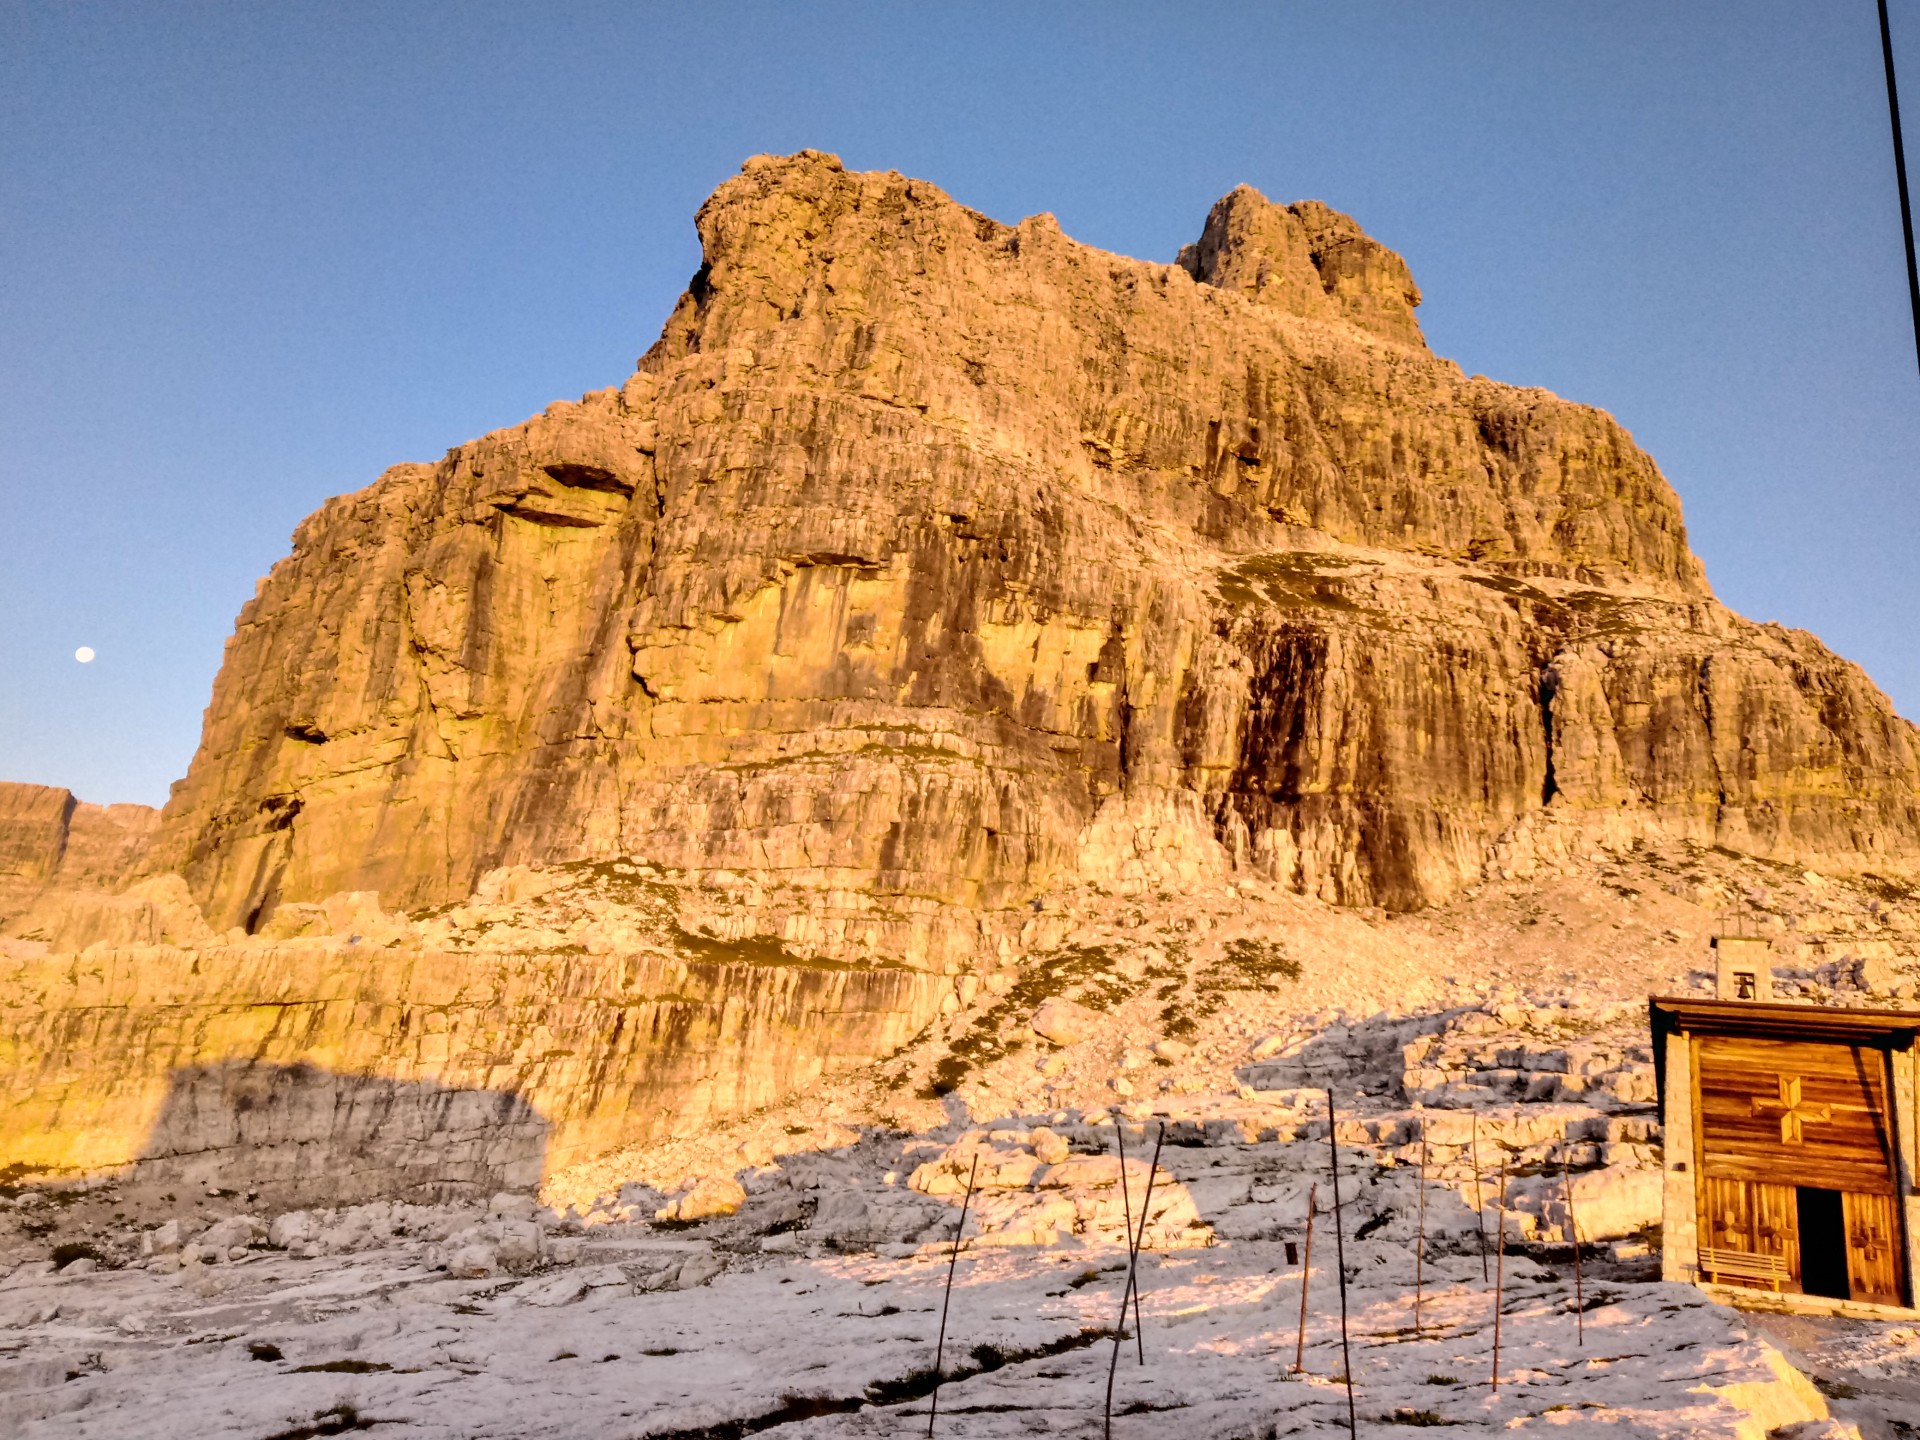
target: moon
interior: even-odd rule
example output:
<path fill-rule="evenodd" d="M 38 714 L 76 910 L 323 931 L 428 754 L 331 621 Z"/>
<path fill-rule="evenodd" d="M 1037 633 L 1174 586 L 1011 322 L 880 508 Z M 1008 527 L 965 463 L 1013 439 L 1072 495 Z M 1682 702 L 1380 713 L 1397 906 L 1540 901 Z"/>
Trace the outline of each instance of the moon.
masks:
<path fill-rule="evenodd" d="M 95 652 L 90 646 L 80 646 L 74 653 L 74 657 L 77 662 L 84 664 L 91 662 L 95 657 Z"/>

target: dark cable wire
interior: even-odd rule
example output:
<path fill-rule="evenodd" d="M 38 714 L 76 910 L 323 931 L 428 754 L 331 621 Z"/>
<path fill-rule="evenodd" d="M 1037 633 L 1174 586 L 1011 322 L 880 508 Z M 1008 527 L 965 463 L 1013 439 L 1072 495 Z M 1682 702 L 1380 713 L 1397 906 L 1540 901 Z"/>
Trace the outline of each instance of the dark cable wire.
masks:
<path fill-rule="evenodd" d="M 1123 1217 L 1125 1221 L 1129 1258 L 1129 1275 L 1137 1253 L 1130 1205 L 1124 1145 L 1124 1117 L 1115 1121 L 1123 1205 Z M 1138 1294 L 1134 1293 L 1135 1320 L 1134 1331 L 1140 1364 L 1144 1365 L 1143 1325 L 1140 1320 Z M 1125 1330 L 1125 1307 L 1124 1302 L 1120 1329 Z M 1145 1229 L 1143 1215 L 1142 1234 Z"/>
<path fill-rule="evenodd" d="M 933 1374 L 933 1383 L 929 1411 L 928 1438 L 932 1440 L 937 1412 L 938 1396 L 941 1382 L 944 1345 L 951 1296 L 958 1256 L 977 1175 L 978 1153 L 976 1148 L 970 1167 L 967 1186 L 954 1238 L 942 1309 Z"/>
<path fill-rule="evenodd" d="M 1336 1245 L 1336 1271 L 1339 1282 L 1342 1354 L 1350 1436 L 1358 1436 L 1348 1328 L 1347 1279 L 1344 1266 L 1343 1211 L 1340 1197 L 1336 1118 L 1334 1091 L 1330 1088 L 1326 1091 L 1329 1117 L 1329 1138 L 1333 1195 L 1333 1215 Z"/>
<path fill-rule="evenodd" d="M 1163 1120 L 1158 1130 L 1137 1229 L 1129 1234 L 1129 1261 L 1126 1285 L 1123 1291 L 1118 1325 L 1115 1329 L 1103 1410 L 1103 1440 L 1111 1440 L 1112 1396 L 1121 1342 L 1126 1332 L 1126 1318 L 1129 1301 L 1134 1302 L 1136 1318 L 1136 1335 L 1139 1329 L 1138 1312 L 1138 1256 L 1144 1244 L 1144 1234 L 1165 1134 L 1165 1125 Z"/>
<path fill-rule="evenodd" d="M 1887 88 L 1892 137 L 1916 347 L 1916 361 L 1920 364 L 1920 266 L 1916 262 L 1913 228 L 1888 15 L 1886 0 L 1877 0 Z"/>

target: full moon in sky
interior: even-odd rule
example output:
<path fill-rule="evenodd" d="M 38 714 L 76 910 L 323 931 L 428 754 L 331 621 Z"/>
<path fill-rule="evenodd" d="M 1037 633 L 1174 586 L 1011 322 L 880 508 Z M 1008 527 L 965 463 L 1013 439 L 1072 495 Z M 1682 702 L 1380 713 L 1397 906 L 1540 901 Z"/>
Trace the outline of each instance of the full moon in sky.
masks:
<path fill-rule="evenodd" d="M 91 647 L 81 646 L 75 652 L 74 657 L 78 662 L 83 664 L 91 662 L 95 657 L 95 652 Z"/>

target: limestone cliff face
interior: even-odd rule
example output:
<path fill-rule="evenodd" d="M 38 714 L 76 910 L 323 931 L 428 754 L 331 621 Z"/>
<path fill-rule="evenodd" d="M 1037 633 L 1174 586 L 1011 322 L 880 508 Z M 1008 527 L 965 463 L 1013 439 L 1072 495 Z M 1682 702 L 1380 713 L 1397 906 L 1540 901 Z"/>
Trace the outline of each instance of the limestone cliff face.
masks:
<path fill-rule="evenodd" d="M 118 887 L 138 866 L 157 829 L 160 816 L 152 807 L 130 804 L 103 806 L 81 802 L 63 788 L 0 781 L 0 927 L 7 926 L 50 892 L 109 891 Z"/>
<path fill-rule="evenodd" d="M 1712 600 L 1668 484 L 1603 412 L 1464 374 L 1424 346 L 1405 263 L 1324 205 L 1277 206 L 1244 187 L 1221 201 L 1178 264 L 1136 262 L 1071 242 L 1047 215 L 1006 227 L 922 183 L 809 154 L 751 161 L 698 215 L 705 262 L 631 379 L 326 503 L 243 611 L 215 688 L 200 752 L 168 807 L 151 866 L 184 872 L 215 926 L 259 924 L 279 902 L 376 889 L 390 906 L 446 901 L 497 865 L 622 854 L 802 899 L 766 919 L 811 950 L 936 958 L 914 916 L 1012 907 L 1068 873 L 1111 879 L 1176 838 L 1335 901 L 1417 907 L 1470 882 L 1511 834 L 1545 812 L 1632 820 L 1823 868 L 1911 871 L 1920 852 L 1916 734 L 1861 673 L 1805 636 L 1741 621 Z"/>
<path fill-rule="evenodd" d="M 0 1156 L 18 1171 L 56 1176 L 112 1173 L 160 1187 L 239 1182 L 281 1204 L 349 1203 L 377 1197 L 440 1198 L 524 1187 L 580 1157 L 691 1130 L 774 1101 L 900 1047 L 936 1013 L 946 981 L 907 969 L 685 960 L 640 950 L 626 955 L 466 954 L 297 941 L 226 948 L 98 947 L 85 957 L 1 957 Z"/>

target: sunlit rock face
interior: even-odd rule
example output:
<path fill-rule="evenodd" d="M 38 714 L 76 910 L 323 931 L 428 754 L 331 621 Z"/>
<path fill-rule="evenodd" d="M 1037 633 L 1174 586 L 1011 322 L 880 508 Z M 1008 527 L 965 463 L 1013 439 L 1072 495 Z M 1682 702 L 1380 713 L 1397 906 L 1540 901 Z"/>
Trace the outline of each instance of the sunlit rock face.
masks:
<path fill-rule="evenodd" d="M 0 928 L 33 927 L 35 909 L 61 905 L 77 895 L 99 896 L 119 886 L 139 863 L 158 827 L 159 813 L 150 807 L 132 804 L 99 805 L 82 802 L 64 788 L 0 781 Z"/>
<path fill-rule="evenodd" d="M 1414 907 L 1445 897 L 1524 845 L 1533 818 L 1558 809 L 1614 833 L 1648 825 L 1830 870 L 1912 871 L 1920 840 L 1914 732 L 1859 670 L 1801 634 L 1743 621 L 1715 602 L 1686 543 L 1677 497 L 1624 430 L 1602 412 L 1465 374 L 1424 345 L 1406 264 L 1333 210 L 1234 191 L 1175 265 L 1129 260 L 1070 241 L 1047 215 L 1009 227 L 964 208 L 931 185 L 806 154 L 750 161 L 698 214 L 704 262 L 632 378 L 326 503 L 243 611 L 216 684 L 199 753 L 167 809 L 151 867 L 184 873 L 215 927 L 260 925 L 279 903 L 362 889 L 408 907 L 458 898 L 495 865 L 624 855 L 767 889 L 766 923 L 822 952 L 947 962 L 969 933 L 900 917 L 1009 910 L 1066 876 L 1157 886 L 1237 863 L 1334 902 Z"/>
<path fill-rule="evenodd" d="M 0 957 L 0 1008 L 6 1015 L 0 1154 L 20 1173 L 42 1176 L 114 1175 L 142 1194 L 215 1185 L 256 1192 L 276 1204 L 341 1204 L 381 1197 L 432 1200 L 532 1187 L 554 1169 L 619 1147 L 693 1132 L 898 1050 L 937 1012 L 943 981 L 918 970 L 724 959 L 681 959 L 639 948 L 628 954 L 458 954 L 316 940 L 197 949 L 96 947 L 81 966 L 67 956 Z"/>

